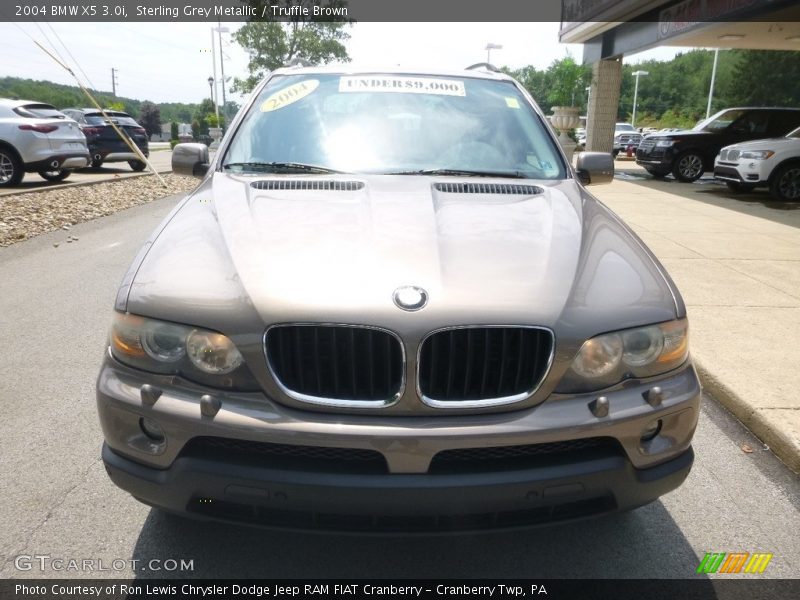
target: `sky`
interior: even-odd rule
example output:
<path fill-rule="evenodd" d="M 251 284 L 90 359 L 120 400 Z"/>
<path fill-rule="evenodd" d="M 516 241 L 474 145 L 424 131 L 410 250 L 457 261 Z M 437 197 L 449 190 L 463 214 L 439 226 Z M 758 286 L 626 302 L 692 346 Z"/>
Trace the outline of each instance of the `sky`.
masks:
<path fill-rule="evenodd" d="M 2 22 L 0 26 L 0 76 L 14 76 L 74 85 L 74 79 L 33 43 L 33 38 L 68 61 L 85 84 L 102 91 L 111 90 L 111 68 L 117 71 L 117 95 L 156 102 L 176 102 L 197 103 L 211 94 L 207 78 L 213 75 L 211 45 L 213 23 L 16 23 Z M 559 23 L 358 23 L 350 28 L 351 39 L 345 44 L 353 63 L 399 65 L 418 67 L 459 69 L 486 60 L 486 43 L 500 44 L 504 48 L 492 51 L 491 63 L 516 69 L 530 64 L 542 70 L 555 60 L 571 55 L 580 62 L 583 46 L 558 43 Z M 240 27 L 242 23 L 225 23 L 230 33 L 222 33 L 225 78 L 247 75 L 247 53 L 231 39 L 231 33 Z M 627 63 L 648 59 L 668 60 L 683 48 L 661 48 L 624 58 Z M 242 97 L 228 93 L 228 97 L 240 102 Z M 219 82 L 219 59 L 217 55 L 216 68 Z"/>

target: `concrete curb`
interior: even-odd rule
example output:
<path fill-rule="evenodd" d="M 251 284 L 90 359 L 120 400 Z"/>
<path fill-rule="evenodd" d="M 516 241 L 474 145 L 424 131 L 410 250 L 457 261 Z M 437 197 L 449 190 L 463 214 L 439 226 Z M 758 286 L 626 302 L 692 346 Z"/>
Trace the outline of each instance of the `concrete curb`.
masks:
<path fill-rule="evenodd" d="M 710 371 L 694 358 L 693 360 L 704 390 L 733 414 L 737 418 L 773 452 L 786 466 L 794 472 L 800 474 L 800 447 L 786 432 L 779 429 L 765 417 L 764 413 L 755 408 L 737 394 Z"/>

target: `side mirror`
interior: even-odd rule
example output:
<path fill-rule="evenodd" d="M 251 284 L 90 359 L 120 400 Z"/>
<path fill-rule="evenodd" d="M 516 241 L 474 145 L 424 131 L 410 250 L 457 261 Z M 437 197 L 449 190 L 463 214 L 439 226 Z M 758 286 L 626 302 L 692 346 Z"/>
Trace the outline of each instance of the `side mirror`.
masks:
<path fill-rule="evenodd" d="M 179 175 L 203 178 L 210 168 L 209 149 L 205 144 L 197 143 L 182 143 L 174 146 L 172 158 L 172 172 Z"/>
<path fill-rule="evenodd" d="M 577 159 L 576 173 L 580 181 L 585 185 L 592 185 L 609 183 L 613 180 L 614 172 L 614 160 L 611 153 L 595 152 L 582 152 Z"/>

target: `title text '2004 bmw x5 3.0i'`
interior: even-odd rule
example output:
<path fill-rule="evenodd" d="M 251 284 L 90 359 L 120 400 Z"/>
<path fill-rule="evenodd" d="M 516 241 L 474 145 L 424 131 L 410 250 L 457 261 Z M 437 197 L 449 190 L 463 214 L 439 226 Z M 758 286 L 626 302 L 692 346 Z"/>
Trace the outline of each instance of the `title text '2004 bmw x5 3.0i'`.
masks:
<path fill-rule="evenodd" d="M 610 154 L 582 153 L 573 171 L 540 109 L 514 79 L 479 67 L 459 72 L 361 72 L 329 67 L 276 69 L 254 92 L 210 163 L 204 145 L 176 145 L 173 170 L 202 177 L 199 187 L 183 199 L 142 248 L 118 290 L 108 352 L 97 382 L 97 401 L 105 439 L 102 454 L 111 480 L 141 501 L 173 512 L 280 527 L 362 530 L 443 530 L 511 527 L 638 507 L 681 485 L 693 463 L 691 440 L 698 417 L 700 388 L 688 355 L 686 309 L 671 279 L 643 243 L 612 212 L 585 191 L 584 184 L 609 182 L 614 172 Z"/>

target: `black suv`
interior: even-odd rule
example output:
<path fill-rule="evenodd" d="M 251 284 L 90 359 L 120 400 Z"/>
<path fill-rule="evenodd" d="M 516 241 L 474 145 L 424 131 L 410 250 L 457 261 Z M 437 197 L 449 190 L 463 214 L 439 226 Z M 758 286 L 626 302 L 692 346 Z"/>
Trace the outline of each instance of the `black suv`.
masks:
<path fill-rule="evenodd" d="M 145 156 L 149 156 L 149 146 L 146 130 L 140 125 L 127 113 L 111 110 L 105 110 L 106 118 L 100 110 L 92 108 L 68 108 L 61 111 L 78 123 L 86 138 L 91 156 L 91 167 L 98 168 L 105 162 L 127 162 L 133 171 L 143 171 L 146 165 L 119 135 L 109 121 L 113 122 L 122 133 L 132 140 Z"/>
<path fill-rule="evenodd" d="M 800 125 L 800 109 L 796 108 L 731 108 L 721 111 L 697 124 L 692 130 L 651 134 L 643 139 L 636 151 L 636 163 L 641 165 L 654 177 L 663 177 L 671 172 L 678 181 L 690 182 L 699 179 L 706 170 L 713 170 L 715 158 L 722 147 L 747 140 L 782 136 Z"/>

